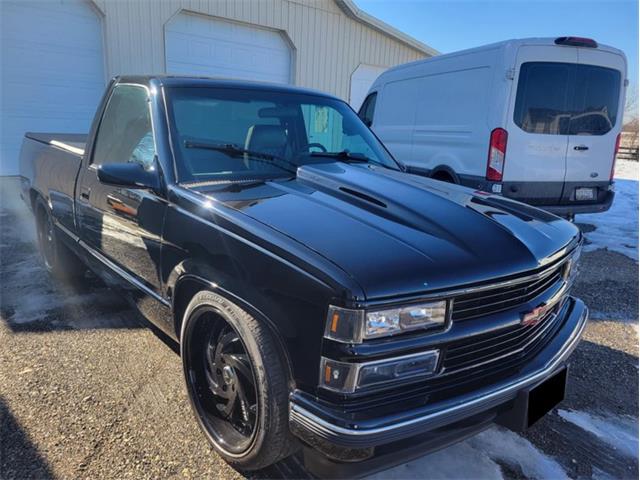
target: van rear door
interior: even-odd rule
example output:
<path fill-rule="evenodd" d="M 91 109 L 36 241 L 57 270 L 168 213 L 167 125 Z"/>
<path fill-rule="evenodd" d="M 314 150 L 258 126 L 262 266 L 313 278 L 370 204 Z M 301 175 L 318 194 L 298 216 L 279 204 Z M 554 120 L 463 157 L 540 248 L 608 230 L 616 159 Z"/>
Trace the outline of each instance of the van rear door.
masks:
<path fill-rule="evenodd" d="M 623 56 L 612 52 L 581 47 L 578 51 L 578 63 L 576 70 L 573 105 L 571 109 L 572 118 L 569 124 L 569 147 L 567 153 L 567 166 L 565 178 L 565 200 L 575 201 L 575 189 L 581 187 L 580 183 L 589 182 L 608 182 L 613 161 L 616 137 L 620 131 L 622 122 L 624 81 L 626 73 L 626 62 Z M 596 198 L 585 198 L 582 200 L 596 200 Z M 586 188 L 582 193 L 589 193 Z"/>
<path fill-rule="evenodd" d="M 577 47 L 548 45 L 524 45 L 518 48 L 514 76 L 514 82 L 507 121 L 508 143 L 503 178 L 504 184 L 503 195 L 539 205 L 555 205 L 561 199 L 566 171 L 566 159 L 569 140 L 566 127 L 570 117 L 568 109 L 572 93 L 571 82 L 573 71 L 578 60 Z"/>

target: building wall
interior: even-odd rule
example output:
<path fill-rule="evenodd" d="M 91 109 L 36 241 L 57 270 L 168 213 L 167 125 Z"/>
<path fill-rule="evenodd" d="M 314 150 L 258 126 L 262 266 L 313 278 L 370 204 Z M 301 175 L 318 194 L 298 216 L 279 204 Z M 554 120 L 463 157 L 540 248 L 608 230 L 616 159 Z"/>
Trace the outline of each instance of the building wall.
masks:
<path fill-rule="evenodd" d="M 284 31 L 293 45 L 294 55 L 294 84 L 321 90 L 349 99 L 350 76 L 360 64 L 365 64 L 388 67 L 426 57 L 424 53 L 347 16 L 333 0 L 92 0 L 103 15 L 105 42 L 106 69 L 109 77 L 119 74 L 152 73 L 165 72 L 164 26 L 173 16 L 182 11 L 215 16 Z"/>

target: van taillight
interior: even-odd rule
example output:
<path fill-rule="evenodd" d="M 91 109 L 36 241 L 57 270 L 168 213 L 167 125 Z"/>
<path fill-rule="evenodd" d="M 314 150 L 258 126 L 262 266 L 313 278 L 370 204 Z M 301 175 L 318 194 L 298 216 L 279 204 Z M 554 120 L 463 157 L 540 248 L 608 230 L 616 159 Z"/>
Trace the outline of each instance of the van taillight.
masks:
<path fill-rule="evenodd" d="M 487 162 L 486 179 L 492 181 L 502 181 L 507 143 L 508 135 L 507 131 L 501 128 L 496 128 L 491 132 L 489 149 Z"/>
<path fill-rule="evenodd" d="M 610 181 L 612 181 L 614 177 L 615 170 L 616 160 L 620 145 L 621 137 L 621 133 L 619 133 L 616 138 L 612 163 L 609 182 Z"/>

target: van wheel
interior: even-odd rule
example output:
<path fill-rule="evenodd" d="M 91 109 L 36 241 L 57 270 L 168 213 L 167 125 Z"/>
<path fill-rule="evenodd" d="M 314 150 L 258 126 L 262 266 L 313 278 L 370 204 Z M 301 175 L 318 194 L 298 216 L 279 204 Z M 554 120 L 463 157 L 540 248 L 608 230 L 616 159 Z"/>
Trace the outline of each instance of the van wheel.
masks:
<path fill-rule="evenodd" d="M 448 183 L 455 183 L 455 182 L 452 176 L 448 173 L 443 171 L 439 171 L 432 175 L 431 178 Z"/>
<path fill-rule="evenodd" d="M 42 200 L 37 203 L 36 212 L 36 229 L 38 245 L 41 256 L 46 269 L 53 276 L 59 279 L 70 281 L 83 275 L 86 269 L 84 265 L 78 257 L 65 245 L 58 239 L 51 214 Z"/>
<path fill-rule="evenodd" d="M 198 422 L 213 447 L 227 462 L 240 469 L 255 470 L 271 465 L 293 452 L 295 444 L 288 427 L 288 384 L 284 366 L 271 333 L 267 328 L 247 313 L 212 292 L 203 291 L 195 295 L 186 310 L 180 340 L 185 379 L 190 402 Z"/>

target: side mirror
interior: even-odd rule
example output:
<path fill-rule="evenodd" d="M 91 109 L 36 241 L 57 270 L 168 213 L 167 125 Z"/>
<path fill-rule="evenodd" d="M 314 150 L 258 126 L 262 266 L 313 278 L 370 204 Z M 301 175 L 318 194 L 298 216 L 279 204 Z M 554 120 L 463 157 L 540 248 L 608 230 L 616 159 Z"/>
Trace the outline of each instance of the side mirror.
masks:
<path fill-rule="evenodd" d="M 103 184 L 128 188 L 137 189 L 148 189 L 156 191 L 160 188 L 160 181 L 158 172 L 155 167 L 148 170 L 138 163 L 121 163 L 117 164 L 111 164 L 99 165 L 97 169 L 97 179 Z"/>

